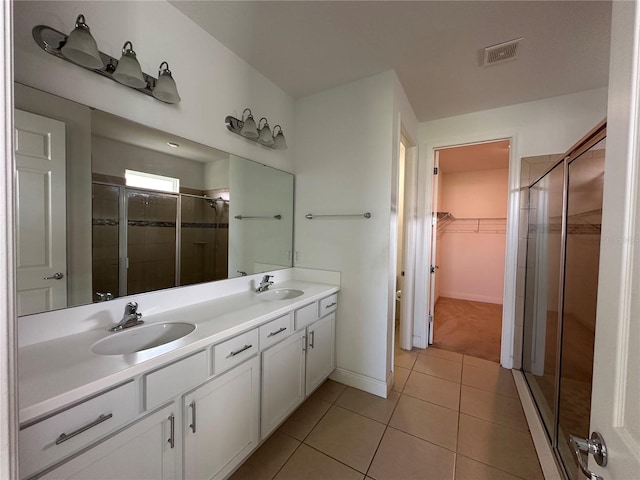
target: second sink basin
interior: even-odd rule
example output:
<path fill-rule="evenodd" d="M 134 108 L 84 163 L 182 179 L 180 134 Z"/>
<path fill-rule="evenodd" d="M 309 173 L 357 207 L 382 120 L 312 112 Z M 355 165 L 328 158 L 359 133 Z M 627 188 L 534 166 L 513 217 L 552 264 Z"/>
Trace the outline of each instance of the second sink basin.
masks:
<path fill-rule="evenodd" d="M 258 298 L 264 301 L 283 300 L 288 299 L 292 299 L 301 296 L 304 292 L 300 290 L 294 289 L 275 289 L 266 291 L 258 294 Z"/>
<path fill-rule="evenodd" d="M 123 355 L 143 351 L 178 340 L 195 330 L 195 325 L 188 323 L 162 323 L 136 327 L 116 333 L 95 343 L 91 348 L 92 352 L 101 355 Z"/>

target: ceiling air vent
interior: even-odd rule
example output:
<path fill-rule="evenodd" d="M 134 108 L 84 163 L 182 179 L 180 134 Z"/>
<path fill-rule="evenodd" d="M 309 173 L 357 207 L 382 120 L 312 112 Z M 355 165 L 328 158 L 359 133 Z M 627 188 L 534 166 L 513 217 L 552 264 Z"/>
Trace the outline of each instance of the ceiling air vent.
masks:
<path fill-rule="evenodd" d="M 520 38 L 492 46 L 491 46 L 484 49 L 484 59 L 483 66 L 488 66 L 504 62 L 510 60 L 515 59 L 517 54 L 520 43 L 524 38 Z"/>

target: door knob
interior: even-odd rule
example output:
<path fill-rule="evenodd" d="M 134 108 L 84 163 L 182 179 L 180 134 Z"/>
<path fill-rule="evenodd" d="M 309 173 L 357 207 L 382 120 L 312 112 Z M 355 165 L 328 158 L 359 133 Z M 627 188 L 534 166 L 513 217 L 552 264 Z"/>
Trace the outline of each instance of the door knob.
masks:
<path fill-rule="evenodd" d="M 64 274 L 60 272 L 58 272 L 53 275 L 54 276 L 44 277 L 45 280 L 56 279 L 54 280 L 59 280 L 63 278 L 64 276 Z"/>
<path fill-rule="evenodd" d="M 586 439 L 572 435 L 569 436 L 569 442 L 577 458 L 578 466 L 585 476 L 591 480 L 603 480 L 603 478 L 590 471 L 587 466 L 587 464 L 580 452 L 583 451 L 593 455 L 595 460 L 598 465 L 604 467 L 607 465 L 608 455 L 606 445 L 602 436 L 599 432 L 592 432 L 591 437 Z"/>

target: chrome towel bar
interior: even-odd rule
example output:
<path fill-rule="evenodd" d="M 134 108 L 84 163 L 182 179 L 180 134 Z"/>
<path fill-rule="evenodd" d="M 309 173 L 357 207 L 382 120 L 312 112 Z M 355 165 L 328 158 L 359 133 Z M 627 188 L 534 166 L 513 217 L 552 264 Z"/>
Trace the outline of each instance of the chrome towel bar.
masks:
<path fill-rule="evenodd" d="M 276 219 L 280 220 L 282 217 L 281 215 L 267 216 L 249 216 L 237 215 L 233 218 L 240 220 L 247 219 Z"/>
<path fill-rule="evenodd" d="M 371 213 L 368 212 L 361 214 L 329 214 L 315 215 L 310 213 L 304 216 L 306 218 L 310 220 L 314 218 L 321 217 L 362 217 L 366 219 L 372 218 L 371 217 Z"/>

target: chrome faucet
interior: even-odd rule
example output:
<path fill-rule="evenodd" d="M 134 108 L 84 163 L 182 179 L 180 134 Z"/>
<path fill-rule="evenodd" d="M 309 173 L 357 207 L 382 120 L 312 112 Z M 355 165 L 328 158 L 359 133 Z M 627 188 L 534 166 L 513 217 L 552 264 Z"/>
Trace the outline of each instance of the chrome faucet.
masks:
<path fill-rule="evenodd" d="M 142 314 L 137 312 L 138 304 L 135 302 L 128 302 L 125 307 L 125 311 L 123 317 L 120 322 L 119 322 L 108 330 L 111 331 L 118 331 L 135 326 L 145 323 L 141 320 Z"/>
<path fill-rule="evenodd" d="M 256 289 L 256 292 L 260 293 L 265 291 L 274 283 L 269 279 L 274 277 L 272 275 L 265 275 L 262 279 L 259 285 Z"/>

